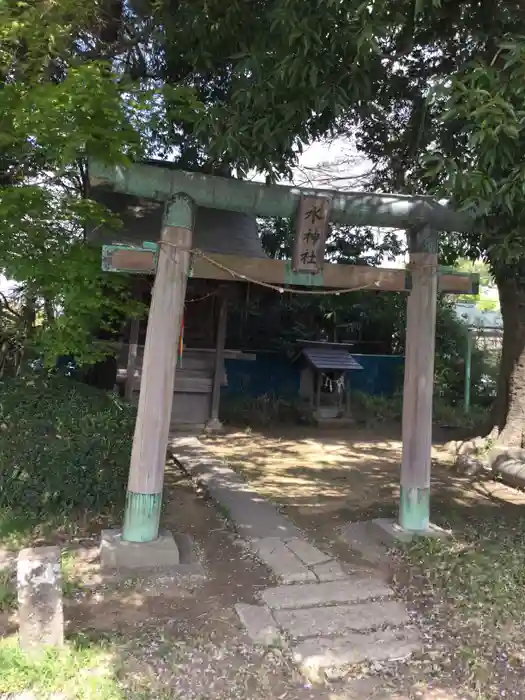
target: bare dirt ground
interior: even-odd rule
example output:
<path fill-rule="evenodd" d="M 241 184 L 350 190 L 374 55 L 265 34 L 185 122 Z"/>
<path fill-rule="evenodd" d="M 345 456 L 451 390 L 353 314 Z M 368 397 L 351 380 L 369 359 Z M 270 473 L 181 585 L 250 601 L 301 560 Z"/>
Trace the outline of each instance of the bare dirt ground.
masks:
<path fill-rule="evenodd" d="M 389 697 L 402 697 L 448 700 L 470 699 L 489 700 L 502 697 L 525 698 L 525 668 L 523 644 L 510 643 L 523 619 L 514 602 L 514 615 L 507 610 L 513 603 L 504 596 L 505 585 L 511 592 L 523 576 L 519 559 L 525 493 L 487 478 L 460 476 L 452 468 L 452 458 L 443 445 L 455 436 L 448 434 L 436 435 L 433 452 L 431 503 L 432 520 L 441 525 L 451 525 L 457 537 L 452 538 L 448 554 L 428 544 L 419 569 L 417 552 L 408 557 L 386 557 L 379 562 L 360 557 L 337 539 L 337 529 L 342 523 L 382 516 L 396 517 L 398 503 L 401 444 L 398 428 L 378 430 L 348 429 L 343 432 L 298 427 L 267 431 L 235 431 L 205 440 L 208 448 L 246 478 L 256 489 L 273 501 L 314 540 L 354 566 L 380 570 L 391 577 L 419 620 L 425 644 L 424 653 L 397 672 Z M 497 617 L 500 606 L 507 616 L 503 625 L 488 619 Z M 375 697 L 362 690 L 362 698 Z M 443 573 L 434 576 L 433 566 Z M 507 576 L 509 584 L 499 584 Z M 385 670 L 377 674 L 385 679 Z M 446 579 L 451 575 L 453 586 Z"/>
<path fill-rule="evenodd" d="M 354 670 L 345 682 L 322 688 L 312 688 L 298 676 L 285 650 L 262 651 L 254 648 L 244 634 L 233 606 L 238 602 L 255 602 L 258 591 L 274 583 L 268 571 L 246 554 L 218 512 L 173 464 L 168 466 L 164 527 L 192 536 L 207 572 L 206 580 L 178 581 L 166 579 L 152 586 L 136 578 L 101 580 L 97 555 L 98 538 L 89 522 L 74 549 L 60 534 L 55 540 L 72 553 L 68 555 L 65 611 L 69 638 L 89 643 L 109 642 L 115 670 L 128 698 L 154 700 L 264 700 L 416 700 L 459 700 L 478 696 L 463 694 L 453 675 L 446 678 L 430 652 L 406 664 Z M 398 493 L 400 442 L 395 434 L 359 431 L 341 433 L 298 428 L 269 432 L 232 432 L 206 441 L 209 447 L 277 504 L 315 539 L 337 550 L 337 554 L 351 560 L 348 550 L 335 543 L 335 528 L 344 521 L 395 513 Z M 458 508 L 465 512 L 495 511 L 504 501 L 518 508 L 525 501 L 524 494 L 490 482 L 480 483 L 452 474 L 445 465 L 433 468 L 433 511 L 446 513 Z M 0 637 L 16 632 L 16 616 L 13 612 L 0 614 Z M 444 453 L 436 446 L 436 459 L 446 461 Z M 52 536 L 37 544 L 54 543 Z"/>
<path fill-rule="evenodd" d="M 214 507 L 173 464 L 167 470 L 166 506 L 163 523 L 166 528 L 191 535 L 206 571 L 206 579 L 174 580 L 164 576 L 147 580 L 133 575 L 109 577 L 101 575 L 98 557 L 98 538 L 87 532 L 78 534 L 82 546 L 68 544 L 62 535 L 37 539 L 38 544 L 60 544 L 66 553 L 63 561 L 66 631 L 68 639 L 82 645 L 109 645 L 114 673 L 124 687 L 124 697 L 143 700 L 264 700 L 364 700 L 368 698 L 407 698 L 391 694 L 393 677 L 359 678 L 331 687 L 316 688 L 305 682 L 296 671 L 286 651 L 277 649 L 267 651 L 254 647 L 244 633 L 234 608 L 236 602 L 255 602 L 258 591 L 276 583 L 266 568 L 247 555 L 236 537 Z M 16 634 L 16 610 L 14 605 L 11 611 L 0 614 L 0 638 Z M 71 696 L 66 694 L 59 696 L 66 700 Z M 9 557 L 4 551 L 4 565 Z M 398 673 L 394 665 L 391 673 Z"/>
<path fill-rule="evenodd" d="M 279 505 L 290 518 L 317 538 L 332 537 L 336 527 L 346 522 L 374 517 L 394 516 L 398 507 L 401 452 L 400 427 L 367 429 L 353 427 L 340 431 L 297 426 L 263 431 L 231 431 L 219 436 L 208 437 L 205 442 L 208 448 L 246 478 L 257 490 Z M 492 480 L 481 481 L 457 475 L 451 470 L 452 458 L 444 449 L 444 444 L 451 436 L 438 436 L 444 439 L 434 441 L 431 497 L 432 513 L 484 508 L 495 509 L 502 503 L 525 505 L 525 494 Z"/>
<path fill-rule="evenodd" d="M 280 651 L 266 652 L 253 648 L 244 634 L 234 609 L 235 602 L 254 602 L 257 591 L 273 584 L 269 572 L 250 557 L 246 556 L 213 506 L 197 493 L 189 480 L 172 466 L 167 475 L 167 501 L 163 524 L 171 530 L 191 535 L 205 567 L 207 579 L 176 581 L 163 578 L 158 586 L 131 576 L 126 579 L 101 577 L 98 559 L 98 539 L 84 539 L 82 547 L 71 549 L 67 559 L 67 575 L 65 609 L 68 638 L 73 639 L 83 638 L 87 643 L 108 640 L 114 645 L 114 663 L 132 698 L 169 698 L 189 700 L 251 698 L 255 700 L 272 697 L 295 700 L 324 697 L 305 685 L 295 672 L 287 657 Z M 16 615 L 14 611 L 0 616 L 0 637 L 16 632 Z"/>

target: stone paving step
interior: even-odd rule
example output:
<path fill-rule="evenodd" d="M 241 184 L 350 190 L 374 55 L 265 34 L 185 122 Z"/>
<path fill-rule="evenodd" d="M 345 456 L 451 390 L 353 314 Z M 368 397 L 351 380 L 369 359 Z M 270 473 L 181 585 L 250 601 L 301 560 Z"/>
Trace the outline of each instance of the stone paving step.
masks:
<path fill-rule="evenodd" d="M 273 537 L 252 541 L 249 546 L 255 554 L 273 571 L 284 584 L 313 581 L 317 581 L 315 573 L 307 568 L 307 567 L 286 545 L 281 539 Z"/>
<path fill-rule="evenodd" d="M 403 660 L 421 645 L 416 631 L 406 627 L 408 617 L 402 605 L 394 601 L 370 602 L 376 599 L 391 598 L 394 591 L 379 578 L 357 574 L 346 575 L 338 562 L 307 541 L 300 529 L 231 469 L 209 452 L 197 438 L 180 438 L 172 439 L 170 446 L 182 466 L 206 487 L 211 497 L 225 510 L 240 535 L 251 544 L 252 549 L 286 585 L 269 588 L 260 594 L 265 605 L 236 605 L 237 614 L 254 642 L 268 646 L 282 642 L 281 627 L 293 638 L 302 639 L 292 649 L 294 658 L 305 675 L 312 680 L 324 680 L 327 669 L 332 680 L 349 665 L 366 661 Z M 355 630 L 381 627 L 385 625 L 404 624 L 406 629 L 360 633 Z M 358 532 L 352 531 L 344 533 L 353 542 L 363 538 L 362 528 Z"/>
<path fill-rule="evenodd" d="M 286 541 L 286 545 L 306 566 L 313 566 L 325 563 L 333 558 L 323 552 L 306 540 L 301 538 L 293 538 Z"/>
<path fill-rule="evenodd" d="M 382 597 L 390 597 L 393 593 L 390 587 L 379 579 L 370 577 L 350 576 L 345 580 L 325 583 L 286 585 L 266 589 L 262 593 L 262 600 L 271 608 L 277 610 L 282 609 L 305 608 L 341 603 L 351 603 L 364 601 Z"/>
<path fill-rule="evenodd" d="M 324 582 L 342 580 L 347 578 L 347 574 L 343 570 L 337 561 L 330 561 L 325 563 L 316 565 L 312 567 L 312 570 L 320 582 Z"/>
<path fill-rule="evenodd" d="M 294 610 L 275 610 L 275 619 L 279 626 L 295 639 L 317 636 L 326 637 L 340 635 L 350 631 L 359 631 L 376 629 L 385 626 L 390 626 L 394 627 L 408 624 L 410 620 L 404 605 L 396 601 L 387 600 L 349 605 L 341 605 L 329 607 L 305 608 Z"/>
<path fill-rule="evenodd" d="M 414 629 L 395 630 L 390 629 L 367 634 L 351 633 L 337 638 L 314 638 L 305 640 L 292 648 L 292 656 L 305 676 L 312 681 L 324 681 L 324 672 L 329 670 L 331 679 L 335 679 L 338 675 L 342 677 L 349 666 L 367 661 L 397 661 L 404 660 L 420 648 L 420 640 L 419 633 Z"/>
<path fill-rule="evenodd" d="M 238 603 L 234 607 L 249 636 L 255 644 L 260 644 L 264 646 L 279 646 L 281 643 L 281 634 L 269 609 L 265 606 Z"/>
<path fill-rule="evenodd" d="M 248 540 L 270 537 L 277 537 L 287 540 L 295 538 L 302 539 L 302 532 L 287 518 L 279 513 L 276 507 L 242 479 L 237 473 L 208 451 L 201 441 L 195 437 L 178 437 L 174 435 L 170 438 L 169 449 L 184 469 L 207 489 L 211 497 L 225 510 L 240 535 Z"/>

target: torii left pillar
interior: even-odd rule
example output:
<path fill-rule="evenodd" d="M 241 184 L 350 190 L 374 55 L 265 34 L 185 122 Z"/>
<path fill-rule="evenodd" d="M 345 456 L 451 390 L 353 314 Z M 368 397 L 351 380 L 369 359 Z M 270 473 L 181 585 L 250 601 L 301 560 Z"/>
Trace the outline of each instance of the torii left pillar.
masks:
<path fill-rule="evenodd" d="M 145 345 L 137 417 L 132 450 L 123 528 L 122 532 L 106 531 L 102 535 L 101 558 L 102 566 L 123 568 L 167 566 L 178 563 L 178 550 L 171 533 L 159 533 L 166 454 L 169 436 L 175 374 L 192 241 L 194 206 L 192 200 L 183 193 L 171 198 L 166 205 L 159 255 L 149 314 Z"/>

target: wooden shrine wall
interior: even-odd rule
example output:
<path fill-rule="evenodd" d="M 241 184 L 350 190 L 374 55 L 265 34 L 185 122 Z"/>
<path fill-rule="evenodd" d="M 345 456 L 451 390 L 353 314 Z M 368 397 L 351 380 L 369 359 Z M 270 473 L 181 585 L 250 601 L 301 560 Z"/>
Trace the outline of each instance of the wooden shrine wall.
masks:
<path fill-rule="evenodd" d="M 184 317 L 184 346 L 190 348 L 199 348 L 215 349 L 215 335 L 219 306 L 218 289 L 225 284 L 211 280 L 188 279 Z M 150 304 L 153 279 L 146 279 L 137 289 L 136 298 L 141 299 L 146 305 Z M 147 323 L 147 318 L 141 320 L 138 343 L 143 346 L 145 342 Z M 123 334 L 123 342 L 128 343 L 130 327 L 129 323 Z"/>

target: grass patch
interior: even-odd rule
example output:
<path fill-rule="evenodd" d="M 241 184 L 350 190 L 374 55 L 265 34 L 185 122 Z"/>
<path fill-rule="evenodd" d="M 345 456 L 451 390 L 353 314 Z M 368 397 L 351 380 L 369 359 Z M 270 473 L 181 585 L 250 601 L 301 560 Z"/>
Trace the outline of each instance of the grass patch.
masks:
<path fill-rule="evenodd" d="M 74 541 L 79 541 L 98 537 L 102 529 L 114 526 L 122 520 L 119 511 L 98 513 L 94 510 L 57 513 L 33 513 L 29 512 L 24 516 L 19 513 L 8 508 L 0 508 L 0 546 L 12 551 L 16 551 L 27 546 L 43 546 L 53 544 L 64 544 Z"/>
<path fill-rule="evenodd" d="M 0 509 L 0 546 L 13 550 L 23 547 L 25 542 L 27 542 L 31 532 L 36 524 L 31 522 L 30 517 L 14 512 L 7 508 Z"/>
<path fill-rule="evenodd" d="M 428 621 L 435 646 L 443 648 L 442 662 L 447 669 L 453 668 L 465 682 L 467 688 L 481 700 L 499 697 L 520 697 L 525 683 L 525 649 L 523 643 L 523 631 L 525 624 L 525 518 L 509 516 L 499 510 L 496 516 L 464 523 L 456 537 L 446 540 L 421 539 L 403 550 L 402 556 L 410 574 L 406 592 Z"/>
<path fill-rule="evenodd" d="M 50 649 L 38 655 L 29 655 L 20 651 L 17 636 L 0 639 L 0 698 L 26 693 L 39 700 L 131 700 L 167 700 L 174 697 L 171 691 L 155 681 L 147 664 L 137 664 L 123 638 L 116 634 L 106 635 L 78 634 L 71 638 L 63 649 Z"/>
<path fill-rule="evenodd" d="M 403 400 L 402 393 L 397 393 L 392 396 L 372 395 L 356 391 L 352 395 L 352 410 L 357 420 L 368 427 L 372 427 L 384 423 L 397 423 L 401 422 Z M 462 403 L 452 405 L 446 402 L 440 397 L 434 397 L 433 418 L 435 424 L 451 428 L 473 429 L 477 426 L 483 425 L 488 415 L 488 409 L 482 406 L 472 405 L 469 415 L 465 414 Z"/>
<path fill-rule="evenodd" d="M 0 639 L 0 693 L 20 693 L 25 691 L 33 693 L 36 697 L 45 698 L 55 694 L 60 694 L 69 700 L 122 700 L 126 697 L 118 679 L 115 667 L 115 657 L 109 644 L 70 644 L 60 651 L 50 650 L 37 657 L 32 657 L 21 652 L 16 638 Z"/>

